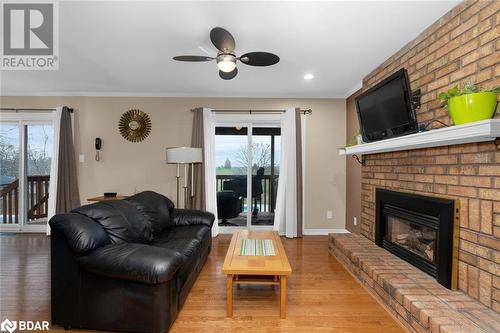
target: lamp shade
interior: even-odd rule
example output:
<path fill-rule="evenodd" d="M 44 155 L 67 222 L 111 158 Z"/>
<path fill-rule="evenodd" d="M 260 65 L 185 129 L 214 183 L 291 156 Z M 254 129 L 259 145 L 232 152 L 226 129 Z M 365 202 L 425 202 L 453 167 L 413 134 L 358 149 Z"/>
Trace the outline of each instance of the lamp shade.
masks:
<path fill-rule="evenodd" d="M 203 161 L 202 154 L 202 148 L 184 147 L 176 147 L 174 148 L 166 148 L 166 157 L 167 163 L 178 164 L 196 163 L 200 163 Z"/>

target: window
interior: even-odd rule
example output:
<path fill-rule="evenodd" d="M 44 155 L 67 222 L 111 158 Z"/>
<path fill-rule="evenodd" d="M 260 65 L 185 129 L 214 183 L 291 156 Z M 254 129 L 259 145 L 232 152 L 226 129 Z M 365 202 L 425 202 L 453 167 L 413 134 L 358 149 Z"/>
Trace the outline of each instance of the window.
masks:
<path fill-rule="evenodd" d="M 0 126 L 0 231 L 20 231 L 24 230 L 45 232 L 47 220 L 51 162 L 52 162 L 54 129 L 53 124 L 53 113 L 2 113 Z"/>

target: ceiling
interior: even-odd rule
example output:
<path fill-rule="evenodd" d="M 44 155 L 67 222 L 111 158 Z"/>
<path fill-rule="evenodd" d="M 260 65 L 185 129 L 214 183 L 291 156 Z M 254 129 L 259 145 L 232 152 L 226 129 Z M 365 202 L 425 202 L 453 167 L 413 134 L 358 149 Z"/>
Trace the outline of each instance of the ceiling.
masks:
<path fill-rule="evenodd" d="M 106 1 L 66 1 L 59 4 L 60 65 L 58 71 L 2 71 L 0 86 L 2 95 L 91 95 L 130 96 L 203 96 L 226 97 L 309 97 L 314 98 L 345 97 L 358 87 L 363 77 L 456 5 L 459 1 L 346 1 L 332 2 L 244 1 L 218 2 Z M 237 56 L 252 51 L 266 51 L 276 53 L 282 59 L 277 65 L 269 67 L 251 67 L 239 63 L 239 75 L 231 81 L 220 80 L 215 62 L 203 63 L 185 63 L 172 61 L 173 56 L 183 54 L 206 55 L 215 56 L 216 51 L 209 39 L 209 30 L 215 26 L 222 26 L 235 36 Z M 303 80 L 305 73 L 311 73 L 316 77 L 311 80 Z"/>

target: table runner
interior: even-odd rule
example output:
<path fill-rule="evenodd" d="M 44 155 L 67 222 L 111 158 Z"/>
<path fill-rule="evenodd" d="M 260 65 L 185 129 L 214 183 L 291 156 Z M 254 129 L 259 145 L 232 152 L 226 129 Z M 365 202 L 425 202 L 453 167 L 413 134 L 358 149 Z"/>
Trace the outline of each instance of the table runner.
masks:
<path fill-rule="evenodd" d="M 276 255 L 274 250 L 273 241 L 270 239 L 242 239 L 242 245 L 240 251 L 240 256 L 272 256 Z"/>

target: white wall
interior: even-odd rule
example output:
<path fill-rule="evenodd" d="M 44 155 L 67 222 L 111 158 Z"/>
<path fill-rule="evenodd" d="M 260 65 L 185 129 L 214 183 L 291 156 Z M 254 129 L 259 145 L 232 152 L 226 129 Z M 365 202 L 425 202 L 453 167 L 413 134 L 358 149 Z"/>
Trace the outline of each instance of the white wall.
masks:
<path fill-rule="evenodd" d="M 2 107 L 28 108 L 66 105 L 75 109 L 75 146 L 77 155 L 85 154 L 85 163 L 77 163 L 81 198 L 84 203 L 86 198 L 99 195 L 106 191 L 114 191 L 127 196 L 137 191 L 150 189 L 175 198 L 175 166 L 165 164 L 165 147 L 190 145 L 192 119 L 192 108 L 202 106 L 216 108 L 257 109 L 279 109 L 299 107 L 313 110 L 313 114 L 307 117 L 306 139 L 305 198 L 306 207 L 304 224 L 306 229 L 343 229 L 345 225 L 345 212 L 346 180 L 345 159 L 337 154 L 337 148 L 345 145 L 345 99 L 271 99 L 201 98 L 123 97 L 1 97 L 0 102 Z M 141 109 L 149 115 L 152 121 L 152 130 L 150 135 L 145 141 L 138 143 L 131 143 L 122 138 L 118 130 L 118 121 L 121 115 L 129 109 Z M 103 146 L 100 163 L 94 160 L 94 140 L 97 136 L 103 139 Z M 325 219 L 327 210 L 332 210 L 334 219 L 330 220 Z"/>

